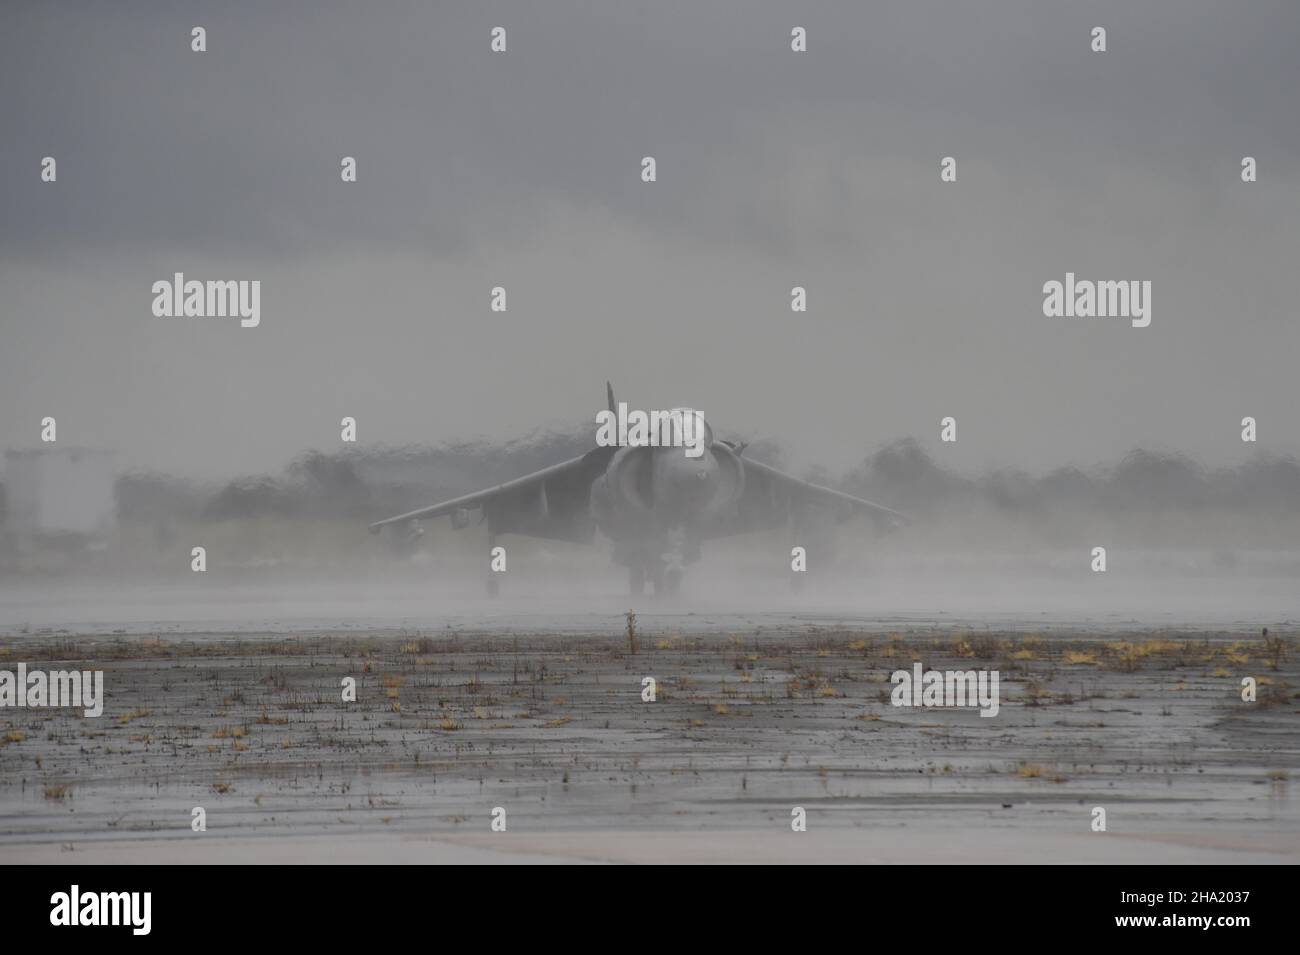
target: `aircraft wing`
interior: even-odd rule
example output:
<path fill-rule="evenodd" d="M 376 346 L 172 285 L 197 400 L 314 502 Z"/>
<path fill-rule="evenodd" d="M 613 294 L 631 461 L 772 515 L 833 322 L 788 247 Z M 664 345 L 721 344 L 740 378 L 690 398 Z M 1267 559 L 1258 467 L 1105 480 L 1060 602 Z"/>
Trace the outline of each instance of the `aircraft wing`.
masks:
<path fill-rule="evenodd" d="M 371 532 L 377 533 L 387 526 L 405 524 L 449 514 L 460 516 L 474 509 L 481 510 L 492 534 L 512 533 L 538 537 L 585 542 L 591 540 L 595 529 L 588 510 L 591 483 L 605 468 L 615 448 L 598 447 L 586 454 L 501 484 L 369 524 Z"/>
<path fill-rule="evenodd" d="M 710 536 L 720 537 L 783 526 L 790 521 L 798 522 L 812 509 L 828 511 L 840 522 L 854 515 L 870 517 L 878 527 L 893 529 L 909 522 L 903 514 L 889 508 L 846 493 L 798 479 L 775 468 L 744 457 L 745 485 L 738 507 L 738 519 L 714 530 Z"/>

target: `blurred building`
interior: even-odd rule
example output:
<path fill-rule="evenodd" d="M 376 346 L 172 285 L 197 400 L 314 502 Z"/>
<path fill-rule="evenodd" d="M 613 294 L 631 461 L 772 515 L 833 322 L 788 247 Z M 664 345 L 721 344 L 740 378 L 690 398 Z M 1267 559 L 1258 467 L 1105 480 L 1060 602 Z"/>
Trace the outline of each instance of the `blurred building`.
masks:
<path fill-rule="evenodd" d="M 48 447 L 28 450 L 5 451 L 3 528 L 7 535 L 27 540 L 64 537 L 88 542 L 105 539 L 116 526 L 114 486 L 115 478 L 115 457 L 112 451 L 83 448 Z"/>

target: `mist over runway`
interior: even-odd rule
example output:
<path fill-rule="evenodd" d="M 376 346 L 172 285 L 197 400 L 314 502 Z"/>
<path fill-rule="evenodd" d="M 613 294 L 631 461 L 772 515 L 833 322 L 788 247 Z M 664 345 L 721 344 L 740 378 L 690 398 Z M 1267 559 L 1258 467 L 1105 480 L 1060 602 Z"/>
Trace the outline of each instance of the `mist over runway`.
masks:
<path fill-rule="evenodd" d="M 624 627 L 627 610 L 634 610 L 640 628 L 653 633 L 721 633 L 824 628 L 925 630 L 949 628 L 992 629 L 1021 633 L 1094 630 L 1100 634 L 1125 629 L 1250 632 L 1300 623 L 1294 579 L 1171 579 L 1129 587 L 1094 587 L 1052 578 L 1009 581 L 1004 578 L 918 581 L 915 575 L 873 577 L 850 590 L 789 592 L 788 585 L 733 581 L 730 589 L 702 574 L 697 588 L 676 599 L 630 598 L 620 575 L 613 569 L 577 590 L 552 582 L 517 579 L 497 598 L 482 595 L 480 577 L 449 581 L 408 579 L 219 583 L 33 581 L 0 583 L 0 634 L 12 636 L 55 633 L 199 635 L 210 632 L 389 631 L 455 631 L 492 633 L 618 634 Z"/>

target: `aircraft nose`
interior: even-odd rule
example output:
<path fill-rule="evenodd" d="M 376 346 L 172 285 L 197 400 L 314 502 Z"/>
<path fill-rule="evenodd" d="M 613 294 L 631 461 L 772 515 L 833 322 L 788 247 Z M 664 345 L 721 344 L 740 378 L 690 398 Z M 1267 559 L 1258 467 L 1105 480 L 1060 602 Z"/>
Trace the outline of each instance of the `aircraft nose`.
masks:
<path fill-rule="evenodd" d="M 678 449 L 671 449 L 664 455 L 660 473 L 662 493 L 661 500 L 674 509 L 694 510 L 697 506 L 711 498 L 715 482 L 717 465 L 709 452 L 699 458 L 688 458 Z"/>
<path fill-rule="evenodd" d="M 710 454 L 700 459 L 694 460 L 688 459 L 680 472 L 679 484 L 683 496 L 689 500 L 693 506 L 706 502 L 713 496 L 717 465 Z"/>
<path fill-rule="evenodd" d="M 699 485 L 708 482 L 712 477 L 716 467 L 710 455 L 696 459 L 692 459 L 681 456 L 672 467 L 674 483 Z"/>

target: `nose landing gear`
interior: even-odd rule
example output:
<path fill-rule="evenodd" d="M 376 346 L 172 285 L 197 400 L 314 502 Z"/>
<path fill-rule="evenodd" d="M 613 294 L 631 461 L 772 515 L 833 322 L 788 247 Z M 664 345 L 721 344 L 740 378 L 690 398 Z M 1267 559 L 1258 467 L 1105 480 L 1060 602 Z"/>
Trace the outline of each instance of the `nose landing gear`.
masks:
<path fill-rule="evenodd" d="M 614 557 L 616 563 L 627 567 L 630 594 L 637 595 L 645 593 L 647 582 L 652 586 L 656 595 L 671 595 L 679 592 L 686 566 L 699 558 L 700 550 L 698 542 L 690 540 L 684 529 L 678 528 L 665 534 L 616 543 Z"/>
<path fill-rule="evenodd" d="M 656 595 L 674 594 L 679 591 L 683 572 L 681 566 L 669 565 L 661 561 L 653 561 L 648 568 L 644 562 L 632 564 L 628 569 L 629 590 L 632 595 L 641 595 L 645 593 L 647 580 L 649 581 Z"/>

